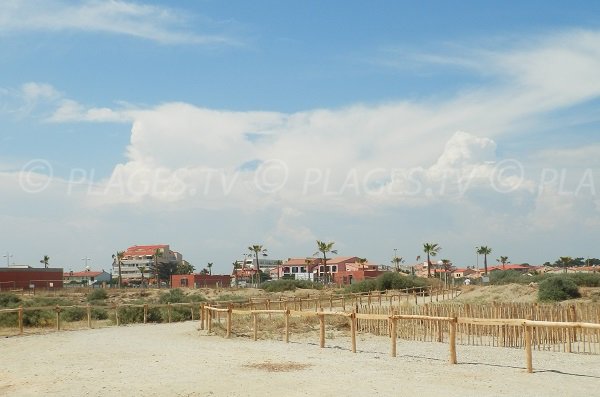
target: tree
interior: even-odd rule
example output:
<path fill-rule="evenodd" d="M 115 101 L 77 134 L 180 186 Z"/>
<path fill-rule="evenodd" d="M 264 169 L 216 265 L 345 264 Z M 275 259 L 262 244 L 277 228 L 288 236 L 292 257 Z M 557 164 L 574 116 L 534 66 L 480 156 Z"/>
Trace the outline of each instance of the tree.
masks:
<path fill-rule="evenodd" d="M 195 270 L 193 265 L 186 261 L 182 261 L 182 262 L 177 264 L 177 266 L 175 274 L 179 274 L 183 275 L 192 274 Z"/>
<path fill-rule="evenodd" d="M 316 240 L 318 250 L 313 254 L 313 256 L 317 255 L 322 252 L 323 256 L 323 262 L 325 271 L 327 275 L 327 282 L 331 282 L 331 274 L 330 270 L 327 266 L 327 253 L 337 254 L 337 250 L 332 249 L 335 242 L 325 242 Z"/>
<path fill-rule="evenodd" d="M 365 268 L 365 265 L 367 262 L 368 261 L 367 258 L 358 258 L 357 262 L 361 265 L 361 268 L 364 272 Z"/>
<path fill-rule="evenodd" d="M 309 280 L 314 281 L 313 278 L 311 278 L 310 274 L 312 273 L 311 270 L 312 270 L 311 267 L 313 265 L 314 261 L 312 258 L 306 258 L 305 260 L 305 264 L 306 268 L 307 276 L 309 279 Z"/>
<path fill-rule="evenodd" d="M 431 277 L 431 262 L 430 257 L 434 257 L 438 254 L 441 249 L 441 247 L 436 243 L 424 243 L 423 246 L 423 250 L 424 252 L 427 256 L 427 264 L 428 278 Z"/>
<path fill-rule="evenodd" d="M 146 271 L 146 266 L 139 266 L 139 268 L 141 275 L 141 288 L 144 288 L 144 274 Z"/>
<path fill-rule="evenodd" d="M 40 263 L 44 264 L 44 267 L 48 269 L 50 257 L 48 255 L 44 255 L 42 259 L 41 258 Z"/>
<path fill-rule="evenodd" d="M 154 271 L 155 277 L 158 287 L 159 289 L 160 287 L 159 270 L 158 259 L 159 257 L 163 257 L 163 252 L 158 247 L 153 254 L 154 264 Z"/>
<path fill-rule="evenodd" d="M 122 286 L 122 275 L 121 270 L 122 262 L 124 255 L 125 251 L 117 251 L 117 253 L 112 255 L 113 260 L 117 263 L 118 267 L 118 287 L 121 288 Z"/>
<path fill-rule="evenodd" d="M 484 274 L 486 275 L 488 274 L 487 263 L 487 255 L 491 254 L 492 250 L 492 249 L 486 246 L 480 246 L 482 247 L 477 247 L 477 254 L 482 255 L 484 255 Z"/>
<path fill-rule="evenodd" d="M 561 257 L 554 263 L 560 267 L 563 267 L 565 273 L 567 273 L 568 267 L 571 266 L 572 266 L 573 260 L 573 259 L 574 258 L 566 256 L 568 257 Z"/>
<path fill-rule="evenodd" d="M 502 269 L 505 270 L 505 266 L 508 262 L 509 264 L 508 257 L 506 256 L 499 256 L 501 257 L 497 259 L 497 263 L 498 262 L 502 264 Z"/>
<path fill-rule="evenodd" d="M 452 268 L 452 262 L 448 259 L 443 259 L 441 260 L 444 271 L 444 283 L 447 284 L 447 282 L 448 274 L 451 272 Z"/>
<path fill-rule="evenodd" d="M 207 267 L 209 271 L 209 275 L 212 275 L 212 270 L 213 264 L 214 263 L 210 262 L 208 264 L 207 262 Z"/>
<path fill-rule="evenodd" d="M 394 264 L 394 268 L 396 272 L 399 272 L 400 270 L 400 264 L 403 263 L 404 263 L 404 261 L 403 257 L 394 257 L 391 262 Z"/>
<path fill-rule="evenodd" d="M 277 260 L 276 263 L 277 275 L 277 279 L 280 279 L 280 271 L 281 267 L 283 264 L 284 263 L 280 260 Z"/>
<path fill-rule="evenodd" d="M 256 260 L 256 267 L 258 278 L 257 286 L 258 285 L 260 285 L 260 269 L 259 258 L 259 254 L 266 257 L 267 255 L 267 249 L 265 248 L 261 245 L 256 244 L 249 247 L 248 246 L 249 251 L 253 252 Z"/>

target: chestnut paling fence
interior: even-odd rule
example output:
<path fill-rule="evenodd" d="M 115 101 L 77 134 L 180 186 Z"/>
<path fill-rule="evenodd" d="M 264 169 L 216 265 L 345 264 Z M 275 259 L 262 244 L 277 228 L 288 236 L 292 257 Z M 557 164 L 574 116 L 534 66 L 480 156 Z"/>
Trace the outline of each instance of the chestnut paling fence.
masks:
<path fill-rule="evenodd" d="M 229 338 L 233 331 L 233 315 L 252 315 L 253 340 L 258 338 L 260 316 L 283 315 L 285 323 L 284 334 L 285 343 L 289 342 L 290 334 L 290 317 L 316 317 L 319 321 L 319 342 L 321 348 L 325 347 L 326 317 L 335 316 L 347 318 L 350 324 L 351 351 L 356 354 L 356 334 L 361 331 L 389 335 L 391 343 L 390 355 L 395 357 L 397 350 L 397 339 L 401 337 L 414 340 L 428 340 L 449 343 L 449 361 L 452 365 L 457 363 L 456 351 L 457 337 L 462 341 L 461 334 L 467 334 L 466 344 L 477 339 L 481 342 L 484 337 L 489 340 L 500 339 L 504 342 L 495 346 L 509 346 L 506 341 L 513 341 L 512 347 L 525 347 L 525 367 L 529 373 L 533 372 L 533 352 L 535 345 L 539 351 L 544 336 L 553 335 L 551 339 L 546 339 L 546 343 L 561 344 L 566 348 L 561 351 L 574 352 L 573 346 L 589 346 L 587 353 L 593 352 L 597 354 L 600 337 L 600 324 L 596 318 L 596 322 L 554 321 L 534 320 L 532 314 L 553 313 L 546 307 L 538 311 L 538 305 L 514 305 L 513 309 L 521 309 L 527 318 L 492 318 L 458 317 L 452 310 L 457 309 L 460 305 L 451 305 L 446 307 L 425 305 L 424 311 L 433 311 L 438 308 L 452 311 L 450 316 L 415 314 L 399 314 L 394 307 L 386 307 L 387 313 L 381 313 L 381 306 L 376 309 L 370 307 L 362 312 L 355 309 L 350 312 L 324 311 L 322 307 L 315 311 L 300 311 L 287 309 L 253 309 L 247 310 L 235 309 L 231 306 L 223 308 L 207 305 L 202 307 L 201 322 L 201 329 L 206 329 L 211 333 L 215 317 L 221 324 L 221 317 L 226 316 L 225 337 Z M 502 305 L 492 305 L 496 309 L 494 313 L 502 312 Z M 597 307 L 585 312 L 598 315 Z M 472 313 L 473 309 L 472 305 L 464 305 L 468 312 Z M 576 313 L 575 306 L 570 306 L 567 311 Z M 485 308 L 482 312 L 492 313 Z"/>
<path fill-rule="evenodd" d="M 355 352 L 355 333 L 370 333 L 391 337 L 394 356 L 396 338 L 420 341 L 434 341 L 446 343 L 453 349 L 458 345 L 480 345 L 519 348 L 527 350 L 544 350 L 594 354 L 600 354 L 600 305 L 596 303 L 567 305 L 561 304 L 460 304 L 450 301 L 458 294 L 457 290 L 415 288 L 399 291 L 388 291 L 381 293 L 334 295 L 320 295 L 302 297 L 256 298 L 240 301 L 152 304 L 129 304 L 105 306 L 87 305 L 32 307 L 21 307 L 9 309 L 0 309 L 0 315 L 12 315 L 21 335 L 24 327 L 23 315 L 29 311 L 48 310 L 55 312 L 54 326 L 59 330 L 63 328 L 62 313 L 71 308 L 85 310 L 88 328 L 93 326 L 93 313 L 95 309 L 107 311 L 112 322 L 117 325 L 121 324 L 121 313 L 128 308 L 137 308 L 140 314 L 138 322 L 172 321 L 172 312 L 178 311 L 177 319 L 181 319 L 181 311 L 189 310 L 189 315 L 183 319 L 199 319 L 202 328 L 210 328 L 215 318 L 220 321 L 227 316 L 227 335 L 231 334 L 233 315 L 252 316 L 252 333 L 257 339 L 262 317 L 283 316 L 286 330 L 284 339 L 289 340 L 289 317 L 318 319 L 323 346 L 326 318 L 335 317 L 348 321 Z M 149 315 L 153 309 L 163 309 L 160 321 Z"/>

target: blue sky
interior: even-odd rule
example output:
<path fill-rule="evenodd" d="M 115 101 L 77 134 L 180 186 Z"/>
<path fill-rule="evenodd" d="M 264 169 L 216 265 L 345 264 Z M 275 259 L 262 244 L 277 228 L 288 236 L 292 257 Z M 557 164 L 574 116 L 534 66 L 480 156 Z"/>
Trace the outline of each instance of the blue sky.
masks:
<path fill-rule="evenodd" d="M 505 254 L 514 262 L 541 263 L 562 256 L 600 256 L 594 245 L 600 226 L 600 115 L 598 111 L 600 91 L 600 5 L 596 2 L 429 2 L 359 2 L 199 1 L 195 2 L 73 1 L 4 1 L 0 6 L 0 178 L 0 251 L 12 253 L 14 262 L 35 265 L 47 254 L 53 265 L 75 270 L 83 268 L 82 256 L 92 257 L 92 267 L 108 269 L 112 252 L 137 244 L 169 243 L 200 270 L 208 262 L 224 273 L 250 244 L 263 243 L 275 258 L 311 256 L 317 239 L 335 241 L 341 255 L 357 255 L 387 265 L 395 250 L 412 263 L 424 242 L 438 242 L 443 248 L 441 255 L 461 266 L 476 264 L 474 246 L 490 245 L 493 259 Z"/>

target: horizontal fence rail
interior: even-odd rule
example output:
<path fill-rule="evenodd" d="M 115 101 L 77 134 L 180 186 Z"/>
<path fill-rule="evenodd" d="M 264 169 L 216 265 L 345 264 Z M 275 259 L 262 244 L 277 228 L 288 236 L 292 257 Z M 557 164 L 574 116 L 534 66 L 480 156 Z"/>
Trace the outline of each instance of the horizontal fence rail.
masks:
<path fill-rule="evenodd" d="M 201 329 L 207 329 L 209 333 L 212 332 L 213 317 L 217 317 L 220 321 L 219 313 L 227 313 L 225 338 L 231 337 L 233 325 L 233 314 L 242 315 L 251 315 L 253 319 L 253 340 L 257 340 L 259 328 L 258 316 L 268 314 L 285 315 L 285 328 L 284 333 L 285 343 L 289 342 L 290 331 L 289 326 L 289 318 L 294 316 L 303 317 L 315 317 L 319 319 L 319 344 L 321 348 L 325 347 L 325 316 L 339 316 L 347 318 L 350 323 L 351 351 L 356 354 L 356 344 L 357 322 L 363 320 L 385 322 L 388 330 L 391 342 L 391 356 L 396 358 L 398 333 L 398 325 L 410 321 L 418 321 L 424 324 L 428 324 L 430 328 L 434 328 L 434 324 L 438 326 L 437 330 L 441 330 L 443 325 L 448 328 L 449 361 L 452 365 L 457 363 L 456 346 L 458 325 L 479 326 L 508 326 L 520 328 L 523 335 L 527 373 L 533 373 L 532 357 L 534 334 L 534 330 L 538 331 L 546 329 L 590 330 L 600 334 L 600 323 L 572 322 L 552 322 L 527 319 L 489 319 L 448 316 L 433 316 L 413 314 L 372 314 L 352 312 L 325 312 L 322 307 L 317 311 L 273 310 L 264 309 L 260 310 L 234 310 L 231 306 L 227 308 L 219 308 L 208 305 L 202 307 L 201 324 Z M 439 337 L 438 341 L 443 343 L 444 339 L 438 331 Z"/>

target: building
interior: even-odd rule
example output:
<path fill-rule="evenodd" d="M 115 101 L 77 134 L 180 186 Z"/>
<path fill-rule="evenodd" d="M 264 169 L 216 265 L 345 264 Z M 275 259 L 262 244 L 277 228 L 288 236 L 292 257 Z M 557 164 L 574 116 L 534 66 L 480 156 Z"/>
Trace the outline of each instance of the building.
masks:
<path fill-rule="evenodd" d="M 63 288 L 63 268 L 37 268 L 18 266 L 20 267 L 10 267 L 0 268 L 0 290 L 23 289 L 38 289 Z"/>
<path fill-rule="evenodd" d="M 121 276 L 124 284 L 134 281 L 138 282 L 142 280 L 142 271 L 145 272 L 143 276 L 145 280 L 151 280 L 155 283 L 155 276 L 152 272 L 156 262 L 160 264 L 165 263 L 179 265 L 185 262 L 180 253 L 171 250 L 169 244 L 161 244 L 157 245 L 138 245 L 127 248 L 124 252 L 120 262 Z M 114 276 L 118 278 L 119 272 L 119 262 L 115 259 L 112 266 Z"/>
<path fill-rule="evenodd" d="M 231 283 L 231 276 L 227 275 L 210 275 L 201 273 L 199 274 L 175 275 L 171 275 L 171 286 L 174 288 L 178 288 L 182 287 L 187 288 L 218 288 L 229 287 Z"/>
<path fill-rule="evenodd" d="M 72 284 L 83 285 L 81 284 L 90 286 L 96 284 L 100 284 L 104 282 L 110 282 L 111 278 L 111 275 L 103 270 L 99 271 L 85 270 L 86 271 L 76 272 L 71 271 L 67 273 L 64 273 L 63 277 L 65 285 Z"/>
<path fill-rule="evenodd" d="M 376 264 L 368 262 L 364 264 L 359 263 L 359 257 L 352 256 L 350 257 L 336 257 L 327 259 L 327 265 L 325 266 L 322 258 L 290 258 L 285 262 L 271 271 L 271 278 L 289 278 L 320 281 L 327 280 L 330 275 L 331 282 L 342 285 L 360 281 L 369 278 L 375 278 L 386 271 L 380 266 Z"/>

